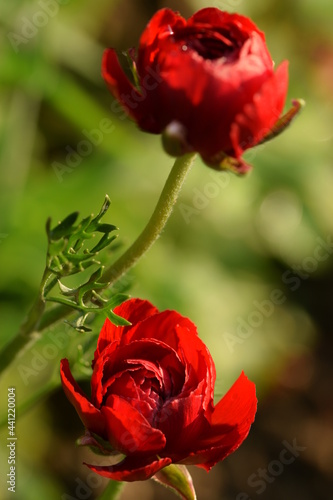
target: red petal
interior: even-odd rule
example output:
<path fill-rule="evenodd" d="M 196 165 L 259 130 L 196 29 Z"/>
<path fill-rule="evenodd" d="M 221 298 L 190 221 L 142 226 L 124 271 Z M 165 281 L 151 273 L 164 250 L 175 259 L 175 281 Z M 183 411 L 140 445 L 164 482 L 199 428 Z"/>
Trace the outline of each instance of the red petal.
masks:
<path fill-rule="evenodd" d="M 215 367 L 213 361 L 207 348 L 198 335 L 196 327 L 188 318 L 182 316 L 175 311 L 167 310 L 152 316 L 132 329 L 129 333 L 130 341 L 148 338 L 155 339 L 167 344 L 176 352 L 183 364 L 186 374 L 185 384 L 182 390 L 194 389 L 201 380 L 205 380 L 203 408 L 206 409 L 208 404 L 213 398 L 213 389 L 215 381 Z M 174 375 L 180 372 L 178 364 L 169 362 L 169 369 L 174 368 Z M 177 388 L 181 391 L 181 386 Z"/>
<path fill-rule="evenodd" d="M 170 37 L 173 33 L 175 28 L 179 26 L 186 26 L 186 20 L 178 14 L 169 9 L 161 9 L 153 16 L 141 36 L 140 40 L 138 56 L 138 63 L 137 65 L 139 74 L 142 78 L 147 72 L 149 68 L 155 68 L 155 58 L 161 50 L 160 43 L 163 39 Z"/>
<path fill-rule="evenodd" d="M 254 419 L 257 407 L 257 402 L 255 384 L 247 378 L 243 371 L 240 376 L 216 406 L 212 414 L 211 419 L 213 442 L 215 439 L 214 434 L 218 432 L 220 425 L 222 429 L 225 425 L 236 427 L 241 435 L 245 438 Z"/>
<path fill-rule="evenodd" d="M 119 306 L 114 309 L 115 313 L 125 318 L 131 322 L 132 326 L 123 327 L 125 332 L 132 328 L 133 326 L 158 313 L 158 309 L 149 302 L 150 301 L 139 299 L 131 299 L 126 301 Z"/>
<path fill-rule="evenodd" d="M 166 441 L 164 434 L 159 430 L 151 427 L 147 420 L 127 401 L 121 397 L 112 394 L 108 399 L 106 404 L 101 411 L 105 415 L 108 439 L 112 446 L 118 451 L 127 455 L 157 454 L 164 449 Z"/>
<path fill-rule="evenodd" d="M 214 30 L 216 28 L 227 28 L 231 29 L 236 26 L 240 32 L 249 35 L 254 31 L 258 33 L 264 41 L 265 39 L 264 33 L 260 31 L 256 25 L 248 18 L 244 16 L 237 14 L 231 14 L 227 12 L 215 8 L 207 7 L 209 8 L 204 8 L 195 13 L 188 21 L 188 25 L 192 25 L 204 23 L 209 25 L 210 29 Z"/>
<path fill-rule="evenodd" d="M 197 335 L 197 331 L 195 325 L 190 324 L 188 328 L 182 325 L 177 325 L 177 334 L 179 341 L 179 352 L 187 369 L 187 379 L 184 385 L 183 392 L 189 388 L 193 389 L 201 380 L 205 382 L 203 389 L 204 393 L 203 402 L 203 409 L 206 410 L 209 403 L 213 401 L 214 393 L 214 387 L 216 376 L 216 372 L 214 362 L 207 347 Z"/>
<path fill-rule="evenodd" d="M 152 339 L 140 341 L 134 342 L 121 346 L 117 343 L 110 344 L 97 359 L 91 380 L 91 390 L 93 403 L 98 407 L 102 406 L 103 399 L 107 392 L 108 387 L 114 381 L 117 374 L 129 368 L 133 368 L 135 363 L 140 367 L 140 360 L 158 360 L 169 359 L 174 354 L 172 350 L 163 344 L 159 344 Z M 181 365 L 179 359 L 177 364 Z"/>
<path fill-rule="evenodd" d="M 136 121 L 140 121 L 145 114 L 144 98 L 131 83 L 125 74 L 120 64 L 115 49 L 105 49 L 102 60 L 102 75 L 111 93 L 122 105 L 128 114 Z"/>
<path fill-rule="evenodd" d="M 186 396 L 181 395 L 181 397 L 171 400 L 164 405 L 162 410 L 154 423 L 163 431 L 167 439 L 167 446 L 166 450 L 169 455 L 183 454 L 184 450 L 188 451 L 193 449 L 194 443 L 200 438 L 202 433 L 206 428 L 207 421 L 204 416 L 203 403 L 204 396 L 203 393 L 203 382 L 199 386 Z"/>
<path fill-rule="evenodd" d="M 130 299 L 114 309 L 114 312 L 118 315 L 128 320 L 133 325 L 134 325 L 152 315 L 158 313 L 158 310 L 150 302 L 139 299 Z M 131 329 L 132 326 L 114 326 L 109 319 L 106 319 L 99 335 L 97 346 L 94 356 L 93 366 L 99 356 L 106 347 L 113 342 L 121 339 L 124 333 Z"/>
<path fill-rule="evenodd" d="M 73 377 L 70 370 L 68 359 L 62 359 L 60 365 L 60 374 L 63 388 L 66 396 L 76 410 L 85 427 L 90 431 L 104 437 L 105 425 L 104 417 L 101 413 L 87 398 Z"/>
<path fill-rule="evenodd" d="M 176 352 L 170 346 L 163 342 L 152 338 L 144 338 L 141 340 L 136 340 L 112 350 L 113 344 L 103 351 L 103 355 L 98 360 L 95 366 L 92 378 L 92 400 L 98 407 L 102 402 L 102 400 L 106 393 L 107 387 L 107 381 L 112 378 L 117 373 L 126 369 L 131 369 L 135 366 L 139 366 L 144 367 L 146 361 L 152 361 L 152 366 L 156 366 L 156 377 L 160 376 L 158 365 L 161 366 L 162 373 L 166 367 L 172 379 L 173 388 L 174 392 L 179 391 L 184 383 L 185 372 L 184 367 Z"/>
<path fill-rule="evenodd" d="M 103 385 L 104 367 L 108 356 L 117 349 L 119 342 L 115 342 L 104 349 L 101 355 L 97 355 L 95 350 L 95 359 L 92 364 L 93 368 L 93 373 L 91 379 L 91 398 L 94 405 L 99 408 L 101 407 L 105 393 L 106 392 Z"/>
<path fill-rule="evenodd" d="M 146 459 L 145 461 L 142 457 L 126 457 L 123 461 L 118 464 L 111 466 L 97 466 L 86 464 L 91 470 L 107 478 L 119 481 L 137 481 L 149 479 L 161 469 L 171 464 L 171 458 L 163 458 L 159 460 Z"/>
<path fill-rule="evenodd" d="M 218 462 L 222 460 L 238 448 L 247 436 L 254 420 L 257 407 L 257 402 L 254 383 L 248 380 L 243 371 L 240 376 L 226 394 L 215 407 L 211 416 L 210 421 L 211 427 L 209 431 L 198 444 L 202 451 L 193 453 L 186 459 L 181 463 L 196 464 L 208 470 Z"/>
<path fill-rule="evenodd" d="M 236 156 L 240 157 L 244 150 L 259 143 L 262 138 L 267 135 L 282 113 L 287 93 L 288 85 L 288 61 L 284 61 L 277 69 L 275 73 L 265 82 L 259 92 L 254 95 L 252 103 L 245 105 L 243 111 L 237 115 L 234 123 L 231 128 L 230 136 L 232 141 Z"/>
<path fill-rule="evenodd" d="M 188 332 L 191 331 L 190 336 L 198 336 L 196 327 L 188 318 L 181 316 L 178 312 L 170 310 L 164 310 L 166 311 L 156 313 L 148 318 L 143 322 L 138 323 L 131 331 L 129 335 L 129 341 L 153 338 L 153 339 L 160 340 L 177 352 L 179 347 L 179 338 L 177 332 L 178 327 L 183 328 Z"/>
<path fill-rule="evenodd" d="M 168 8 L 163 8 L 156 12 L 147 25 L 141 36 L 140 41 L 140 49 L 150 45 L 154 42 L 156 37 L 160 36 L 164 31 L 171 34 L 173 26 L 185 25 L 186 23 L 185 19 L 183 18 L 177 13 Z"/>

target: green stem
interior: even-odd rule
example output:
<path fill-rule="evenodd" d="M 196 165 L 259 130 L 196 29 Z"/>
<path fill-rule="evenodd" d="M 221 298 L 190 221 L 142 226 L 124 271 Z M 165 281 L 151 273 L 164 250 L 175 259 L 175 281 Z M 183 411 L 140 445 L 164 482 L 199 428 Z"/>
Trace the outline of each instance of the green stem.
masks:
<path fill-rule="evenodd" d="M 0 375 L 14 359 L 18 353 L 23 351 L 30 341 L 35 340 L 40 337 L 37 333 L 39 325 L 45 309 L 44 291 L 49 281 L 52 274 L 46 267 L 45 269 L 42 278 L 37 299 L 35 301 L 26 318 L 22 324 L 17 335 L 6 344 L 1 351 L 0 356 Z"/>
<path fill-rule="evenodd" d="M 196 153 L 191 153 L 178 158 L 175 162 L 164 187 L 154 211 L 148 223 L 140 235 L 132 245 L 117 261 L 104 271 L 101 281 L 108 282 L 109 287 L 115 282 L 131 268 L 135 265 L 140 258 L 147 252 L 160 235 L 165 226 L 167 221 L 171 214 L 173 207 L 177 200 L 179 193 L 187 174 L 192 166 L 196 157 Z"/>
<path fill-rule="evenodd" d="M 39 322 L 43 314 L 45 307 L 45 301 L 44 299 L 46 286 L 52 275 L 52 274 L 46 267 L 41 280 L 38 296 L 30 311 L 27 316 L 26 320 L 22 324 L 20 328 L 19 333 L 21 336 L 30 338 L 31 333 L 37 330 Z"/>
<path fill-rule="evenodd" d="M 99 496 L 98 500 L 117 500 L 119 497 L 125 484 L 125 483 L 118 481 L 110 480 L 108 484 L 103 493 Z"/>

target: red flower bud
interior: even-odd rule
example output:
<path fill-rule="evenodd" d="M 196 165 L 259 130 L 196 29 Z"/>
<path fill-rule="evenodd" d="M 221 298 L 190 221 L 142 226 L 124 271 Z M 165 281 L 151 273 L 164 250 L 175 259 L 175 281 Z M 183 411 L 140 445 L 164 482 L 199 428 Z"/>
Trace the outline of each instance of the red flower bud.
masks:
<path fill-rule="evenodd" d="M 206 8 L 199 11 L 187 20 L 169 9 L 162 9 L 155 14 L 142 34 L 136 60 L 132 53 L 133 67 L 138 85 L 134 86 L 124 74 L 114 49 L 107 49 L 103 56 L 102 73 L 109 89 L 142 130 L 152 133 L 164 135 L 163 144 L 168 153 L 175 156 L 194 151 L 199 153 L 206 164 L 216 169 L 229 168 L 239 173 L 244 173 L 250 168 L 241 158 L 244 151 L 260 143 L 269 134 L 281 116 L 285 101 L 288 84 L 287 60 L 274 71 L 274 64 L 266 46 L 264 35 L 249 18 L 240 15 L 223 12 L 216 8 Z"/>
<path fill-rule="evenodd" d="M 90 400 L 82 391 L 72 376 L 67 358 L 61 361 L 61 379 L 66 396 L 75 408 L 86 429 L 86 434 L 78 443 L 91 446 L 98 454 L 111 455 L 123 454 L 121 461 L 112 465 L 88 465 L 93 471 L 111 479 L 128 481 L 145 480 L 172 463 L 197 465 L 207 470 L 236 450 L 247 436 L 255 415 L 257 403 L 254 384 L 242 373 L 226 395 L 214 406 L 215 365 L 207 348 L 198 336 L 195 325 L 188 319 L 173 311 L 160 312 L 148 302 L 138 299 L 131 299 L 115 309 L 116 313 L 131 322 L 131 326 L 115 326 L 107 319 L 100 333 L 94 357 Z"/>

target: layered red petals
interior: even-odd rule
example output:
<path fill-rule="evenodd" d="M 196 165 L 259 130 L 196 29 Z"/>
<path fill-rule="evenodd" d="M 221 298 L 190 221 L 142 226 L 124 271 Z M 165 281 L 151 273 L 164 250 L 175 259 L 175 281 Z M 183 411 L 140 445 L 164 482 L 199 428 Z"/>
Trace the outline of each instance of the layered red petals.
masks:
<path fill-rule="evenodd" d="M 119 101 L 126 112 L 133 120 L 143 124 L 146 120 L 146 106 L 144 105 L 142 96 L 140 93 L 130 81 L 125 74 L 120 64 L 115 50 L 111 49 L 106 49 L 103 55 L 102 62 L 102 74 L 105 80 L 109 90 L 114 97 Z"/>
<path fill-rule="evenodd" d="M 210 419 L 210 423 L 212 427 L 212 435 L 208 438 L 213 442 L 217 433 L 220 428 L 224 429 L 225 426 L 236 427 L 241 434 L 246 437 L 249 427 L 253 422 L 257 407 L 255 384 L 249 380 L 243 372 L 230 389 L 215 407 Z"/>
<path fill-rule="evenodd" d="M 118 396 L 110 396 L 107 401 L 107 405 L 102 408 L 102 412 L 105 417 L 108 438 L 111 445 L 120 452 L 126 455 L 147 455 L 158 454 L 164 449 L 166 442 L 164 434 L 159 430 L 152 427 L 139 411 L 134 408 L 129 402 Z"/>
<path fill-rule="evenodd" d="M 254 31 L 259 33 L 264 42 L 265 38 L 264 35 L 249 18 L 238 14 L 232 14 L 225 12 L 219 10 L 215 8 L 208 7 L 202 9 L 193 15 L 188 21 L 188 25 L 195 25 L 198 23 L 204 23 L 209 26 L 213 26 L 217 28 L 225 28 L 226 26 L 230 29 L 236 29 L 243 33 L 250 35 Z"/>
<path fill-rule="evenodd" d="M 215 407 L 209 417 L 209 426 L 198 442 L 198 451 L 190 454 L 182 463 L 199 465 L 203 467 L 207 470 L 236 450 L 248 435 L 250 427 L 254 420 L 257 408 L 257 404 L 255 386 L 253 382 L 249 381 L 243 372 L 230 389 Z"/>
<path fill-rule="evenodd" d="M 135 299 L 133 299 L 130 306 L 127 301 L 117 307 L 118 315 L 127 319 L 131 324 L 135 324 L 139 321 L 141 321 L 157 313 L 158 311 L 153 305 L 146 301 Z M 103 326 L 99 336 L 94 359 L 98 358 L 105 347 L 115 341 L 122 339 L 123 334 L 129 330 L 129 327 L 117 327 L 109 321 L 106 321 Z"/>
<path fill-rule="evenodd" d="M 237 114 L 231 128 L 231 138 L 236 155 L 240 157 L 244 150 L 250 146 L 257 144 L 268 134 L 280 117 L 285 103 L 285 98 L 288 86 L 288 62 L 284 61 L 277 69 L 275 73 L 265 82 L 259 92 L 254 95 L 252 102 L 247 103 L 239 114 Z"/>
<path fill-rule="evenodd" d="M 287 92 L 287 66 L 284 62 L 274 73 L 274 65 L 266 45 L 264 35 L 251 20 L 246 17 L 221 11 L 215 8 L 204 8 L 186 20 L 169 9 L 162 9 L 154 15 L 141 36 L 135 66 L 140 87 L 134 88 L 123 72 L 113 50 L 106 51 L 103 60 L 102 73 L 110 90 L 142 130 L 153 133 L 163 133 L 165 147 L 170 154 L 176 156 L 185 152 L 198 151 L 206 163 L 214 168 L 223 168 L 229 163 L 224 161 L 226 156 L 231 158 L 235 170 L 242 173 L 249 168 L 242 162 L 241 156 L 245 150 L 259 144 L 262 139 L 272 128 L 281 115 Z"/>
<path fill-rule="evenodd" d="M 125 327 L 115 327 L 107 320 L 102 328 L 94 358 L 92 380 L 92 403 L 87 399 L 71 375 L 67 360 L 62 360 L 61 367 L 62 382 L 66 395 L 77 411 L 88 432 L 94 434 L 92 442 L 98 442 L 98 436 L 103 440 L 97 445 L 113 454 L 118 453 L 126 456 L 123 461 L 114 465 L 88 465 L 92 470 L 108 478 L 131 481 L 149 478 L 162 468 L 172 463 L 195 464 L 209 469 L 236 449 L 247 436 L 256 411 L 255 385 L 242 374 L 225 396 L 215 407 L 213 401 L 215 377 L 215 368 L 210 353 L 198 336 L 195 324 L 174 311 L 160 312 L 148 302 L 133 299 L 115 309 L 115 313 L 128 319 L 133 324 Z"/>

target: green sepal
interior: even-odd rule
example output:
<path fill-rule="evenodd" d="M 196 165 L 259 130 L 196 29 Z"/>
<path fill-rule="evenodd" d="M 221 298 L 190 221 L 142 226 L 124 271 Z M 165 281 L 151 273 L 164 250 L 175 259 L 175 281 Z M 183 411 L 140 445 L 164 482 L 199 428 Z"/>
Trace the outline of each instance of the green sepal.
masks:
<path fill-rule="evenodd" d="M 205 160 L 205 164 L 211 168 L 218 171 L 230 171 L 238 175 L 242 175 L 246 174 L 250 169 L 251 171 L 251 166 L 247 164 L 243 161 L 225 154 L 224 152 L 220 152 L 214 157 L 209 161 Z"/>
<path fill-rule="evenodd" d="M 185 465 L 171 464 L 158 472 L 151 478 L 168 488 L 172 489 L 174 493 L 184 500 L 196 500 L 196 495 L 191 476 L 187 469 Z"/>
<path fill-rule="evenodd" d="M 134 86 L 136 87 L 137 91 L 141 93 L 142 91 L 140 83 L 140 79 L 138 73 L 135 60 L 135 56 L 133 48 L 128 50 L 122 53 L 126 58 L 133 77 Z"/>
<path fill-rule="evenodd" d="M 119 454 L 111 445 L 110 443 L 94 433 L 92 433 L 87 430 L 85 434 L 76 440 L 76 446 L 87 446 L 92 449 L 93 452 L 99 455 L 103 455 L 105 456 Z"/>
<path fill-rule="evenodd" d="M 292 101 L 292 107 L 277 121 L 268 134 L 264 136 L 262 140 L 258 144 L 258 145 L 262 144 L 276 137 L 282 133 L 291 123 L 299 113 L 305 105 L 305 101 L 301 99 L 297 99 Z"/>

